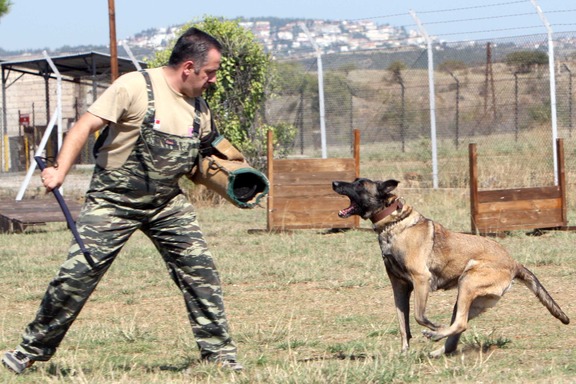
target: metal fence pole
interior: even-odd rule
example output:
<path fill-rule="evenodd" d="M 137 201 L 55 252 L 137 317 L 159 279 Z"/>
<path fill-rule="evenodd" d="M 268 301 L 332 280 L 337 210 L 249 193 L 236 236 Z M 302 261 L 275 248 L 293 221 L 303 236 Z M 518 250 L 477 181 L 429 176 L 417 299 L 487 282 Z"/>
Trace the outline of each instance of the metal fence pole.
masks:
<path fill-rule="evenodd" d="M 438 189 L 438 164 L 437 153 L 436 130 L 435 100 L 434 73 L 434 69 L 432 45 L 432 41 L 431 39 L 423 27 L 419 19 L 414 11 L 410 9 L 410 14 L 416 22 L 419 30 L 427 42 L 428 60 L 428 71 L 429 93 L 430 114 L 431 136 L 433 175 L 433 188 Z"/>
<path fill-rule="evenodd" d="M 304 23 L 301 23 L 301 27 L 306 34 L 312 45 L 316 53 L 317 58 L 318 76 L 319 107 L 320 117 L 320 125 L 322 158 L 327 158 L 326 138 L 325 117 L 324 94 L 323 74 L 322 57 L 322 53 L 320 49 L 312 37 L 308 29 Z"/>
<path fill-rule="evenodd" d="M 36 151 L 35 156 L 41 156 L 48 141 L 51 133 L 55 124 L 57 124 L 58 142 L 58 152 L 60 151 L 63 139 L 62 122 L 62 92 L 61 87 L 62 80 L 61 75 L 46 51 L 42 52 L 53 72 L 57 78 L 57 106 L 53 115 L 47 127 L 43 137 Z M 22 200 L 23 196 L 32 176 L 37 164 L 35 163 L 31 163 L 24 180 L 15 199 L 18 201 Z M 60 186 L 60 191 L 63 195 L 63 188 Z"/>
<path fill-rule="evenodd" d="M 556 93 L 555 72 L 554 45 L 551 26 L 540 7 L 535 0 L 531 0 L 531 1 L 542 21 L 547 31 L 548 37 L 549 74 L 550 80 L 550 92 L 552 127 L 553 158 L 554 160 L 554 175 L 555 185 L 558 185 L 558 162 L 555 155 L 557 151 L 557 116 Z"/>

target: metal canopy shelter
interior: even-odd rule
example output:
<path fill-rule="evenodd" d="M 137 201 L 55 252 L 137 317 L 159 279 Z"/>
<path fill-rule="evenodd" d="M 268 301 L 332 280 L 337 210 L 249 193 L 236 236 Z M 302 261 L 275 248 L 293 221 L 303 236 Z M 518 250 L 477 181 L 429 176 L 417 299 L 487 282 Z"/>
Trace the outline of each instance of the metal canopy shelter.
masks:
<path fill-rule="evenodd" d="M 101 80 L 110 82 L 110 75 L 111 71 L 110 62 L 111 55 L 97 52 L 89 52 L 62 56 L 50 57 L 62 76 L 69 78 L 62 81 L 77 81 L 81 78 L 91 77 L 93 79 L 97 78 Z M 10 73 L 8 72 L 15 72 L 43 76 L 52 76 L 53 72 L 47 61 L 43 58 L 37 58 L 37 59 L 1 62 L 3 85 Z M 118 64 L 119 74 L 136 70 L 137 68 L 135 64 L 132 60 L 118 57 Z M 144 62 L 138 62 L 143 69 L 147 66 Z"/>
<path fill-rule="evenodd" d="M 2 87 L 2 118 L 3 135 L 7 137 L 7 89 L 25 74 L 40 76 L 44 77 L 46 92 L 45 101 L 48 121 L 50 118 L 50 101 L 48 84 L 50 79 L 60 79 L 67 82 L 81 83 L 86 80 L 92 84 L 94 97 L 96 99 L 98 83 L 110 84 L 111 80 L 111 57 L 108 53 L 90 52 L 59 56 L 50 58 L 54 67 L 44 58 L 38 58 L 26 60 L 8 61 L 0 62 Z M 137 62 L 131 59 L 118 57 L 118 75 L 147 67 L 145 62 Z M 2 145 L 3 152 L 2 161 L 5 162 L 5 146 Z M 16 77 L 10 78 L 15 73 Z"/>

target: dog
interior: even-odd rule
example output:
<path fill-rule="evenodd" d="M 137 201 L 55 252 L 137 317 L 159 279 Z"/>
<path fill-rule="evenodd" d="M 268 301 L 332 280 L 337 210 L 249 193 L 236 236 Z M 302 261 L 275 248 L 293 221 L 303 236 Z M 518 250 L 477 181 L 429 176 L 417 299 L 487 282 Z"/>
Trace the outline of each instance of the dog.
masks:
<path fill-rule="evenodd" d="M 358 178 L 352 182 L 334 181 L 331 186 L 335 192 L 349 198 L 350 206 L 337 213 L 342 219 L 357 215 L 373 223 L 373 228 L 377 234 L 386 270 L 391 282 L 401 338 L 402 352 L 409 350 L 409 342 L 412 337 L 409 326 L 410 297 L 414 292 L 414 316 L 417 323 L 427 328 L 423 333 L 427 338 L 436 341 L 446 338 L 444 346 L 430 354 L 435 357 L 455 353 L 461 334 L 467 329 L 468 321 L 494 306 L 510 287 L 514 279 L 520 280 L 531 290 L 552 315 L 565 324 L 569 324 L 569 319 L 531 271 L 513 259 L 502 245 L 491 239 L 475 235 L 453 232 L 445 228 L 440 224 L 423 216 L 393 192 L 399 184 L 398 180 L 374 181 L 364 178 Z M 443 326 L 430 321 L 426 315 L 427 300 L 431 291 L 454 289 L 458 290 L 450 325 Z"/>

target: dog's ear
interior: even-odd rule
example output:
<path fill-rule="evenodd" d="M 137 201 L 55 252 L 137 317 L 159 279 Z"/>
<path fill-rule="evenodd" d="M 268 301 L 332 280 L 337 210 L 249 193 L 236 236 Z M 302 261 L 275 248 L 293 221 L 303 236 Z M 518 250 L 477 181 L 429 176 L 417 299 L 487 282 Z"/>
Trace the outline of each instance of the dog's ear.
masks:
<path fill-rule="evenodd" d="M 382 181 L 378 182 L 378 186 L 377 187 L 379 192 L 382 193 L 389 193 L 395 189 L 398 185 L 399 181 L 392 179 L 384 181 Z"/>

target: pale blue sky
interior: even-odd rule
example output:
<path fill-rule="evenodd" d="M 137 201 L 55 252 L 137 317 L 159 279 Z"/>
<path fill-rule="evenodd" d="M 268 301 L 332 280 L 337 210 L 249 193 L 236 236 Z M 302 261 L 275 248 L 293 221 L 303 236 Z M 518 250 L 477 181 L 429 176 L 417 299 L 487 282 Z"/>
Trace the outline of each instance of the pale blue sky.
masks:
<path fill-rule="evenodd" d="M 379 22 L 416 29 L 415 21 L 409 14 L 410 9 L 414 10 L 428 33 L 449 41 L 458 41 L 491 37 L 516 36 L 547 32 L 530 0 L 463 0 L 456 2 L 452 0 L 281 0 L 225 0 L 203 1 L 177 0 L 115 0 L 117 39 L 124 39 L 146 29 L 180 24 L 199 19 L 206 15 L 229 17 L 266 17 L 346 20 L 373 19 Z M 6 50 L 47 49 L 88 44 L 109 44 L 108 0 L 12 0 L 12 11 L 0 19 L 0 47 Z M 576 0 L 536 0 L 555 32 L 576 31 Z"/>

